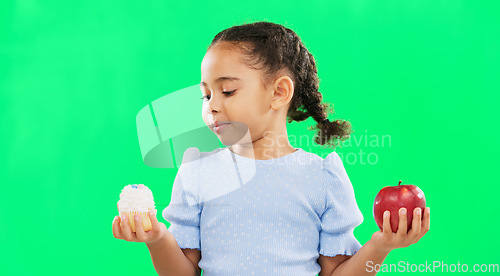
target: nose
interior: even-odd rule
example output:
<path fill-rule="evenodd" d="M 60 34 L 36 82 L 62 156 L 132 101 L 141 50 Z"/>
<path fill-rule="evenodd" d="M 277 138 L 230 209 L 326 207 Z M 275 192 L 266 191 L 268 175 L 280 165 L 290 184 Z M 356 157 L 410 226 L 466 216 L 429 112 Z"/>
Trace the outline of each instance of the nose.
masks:
<path fill-rule="evenodd" d="M 218 97 L 213 97 L 213 95 L 211 95 L 210 100 L 208 102 L 208 113 L 213 114 L 211 113 L 216 113 L 220 111 L 220 104 L 221 106 L 220 100 L 216 99 Z"/>

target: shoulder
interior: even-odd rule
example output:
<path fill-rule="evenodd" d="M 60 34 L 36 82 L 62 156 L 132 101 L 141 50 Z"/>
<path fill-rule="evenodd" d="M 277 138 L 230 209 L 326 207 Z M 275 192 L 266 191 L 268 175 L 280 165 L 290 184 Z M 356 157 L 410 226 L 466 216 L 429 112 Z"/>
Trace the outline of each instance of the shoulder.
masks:
<path fill-rule="evenodd" d="M 295 159 L 294 160 L 295 162 L 299 162 L 303 165 L 306 165 L 318 167 L 322 167 L 321 163 L 323 162 L 323 158 L 322 158 L 318 155 L 314 153 L 303 150 L 305 149 L 299 148 L 299 154 L 297 154 Z"/>
<path fill-rule="evenodd" d="M 181 163 L 181 168 L 186 169 L 199 168 L 202 164 L 202 160 L 209 157 L 214 154 L 218 153 L 223 149 L 219 148 L 218 148 L 210 152 L 204 152 L 200 151 L 197 147 L 188 147 L 183 154 L 182 165 Z"/>
<path fill-rule="evenodd" d="M 183 176 L 191 175 L 195 175 L 198 169 L 197 169 L 200 165 L 201 153 L 198 148 L 194 147 L 190 147 L 185 150 L 183 154 L 182 162 L 177 173 Z"/>
<path fill-rule="evenodd" d="M 328 172 L 333 173 L 335 173 L 339 168 L 343 168 L 344 167 L 341 159 L 337 152 L 334 151 L 330 153 L 323 159 L 322 166 L 322 168 Z"/>
<path fill-rule="evenodd" d="M 204 154 L 196 147 L 189 147 L 184 151 L 182 161 L 177 173 L 177 177 L 182 181 L 183 188 L 187 190 L 196 190 L 196 184 L 198 179 L 201 166 L 202 159 Z"/>
<path fill-rule="evenodd" d="M 186 149 L 183 155 L 183 160 L 182 162 L 183 164 L 198 160 L 200 158 L 201 154 L 200 150 L 198 148 L 194 147 L 190 147 Z"/>
<path fill-rule="evenodd" d="M 195 183 L 199 175 L 203 170 L 208 171 L 213 170 L 213 167 L 220 162 L 219 162 L 213 158 L 220 158 L 218 154 L 222 149 L 218 148 L 210 152 L 204 152 L 200 151 L 198 147 L 189 147 L 184 151 L 183 155 L 182 162 L 178 170 L 178 175 Z"/>
<path fill-rule="evenodd" d="M 339 188 L 351 190 L 352 189 L 352 185 L 346 171 L 343 163 L 339 155 L 335 152 L 330 152 L 324 159 L 322 163 L 322 169 L 324 173 L 324 177 L 326 185 L 333 185 Z"/>
<path fill-rule="evenodd" d="M 176 177 L 177 185 L 183 192 L 196 198 L 199 203 L 200 201 L 200 194 L 202 187 L 200 184 L 200 181 L 202 177 L 203 171 L 210 171 L 211 169 L 206 167 L 215 163 L 209 158 L 213 158 L 213 154 L 218 152 L 222 149 L 218 148 L 210 152 L 202 152 L 199 148 L 195 147 L 189 147 L 184 151 L 183 155 L 182 162 L 178 170 Z"/>
<path fill-rule="evenodd" d="M 332 173 L 334 173 L 337 168 L 342 167 L 343 169 L 343 164 L 339 155 L 335 151 L 328 153 L 326 157 L 324 158 L 314 153 L 303 151 L 303 155 L 299 159 L 307 161 L 308 164 L 314 165 L 319 167 L 323 170 Z"/>
<path fill-rule="evenodd" d="M 323 187 L 327 196 L 327 200 L 347 214 L 358 218 L 358 221 L 362 221 L 363 217 L 357 206 L 355 197 L 354 188 L 348 175 L 344 167 L 344 165 L 339 155 L 335 152 L 331 152 L 323 159 Z"/>
<path fill-rule="evenodd" d="M 185 150 L 185 151 L 183 155 L 183 164 L 185 160 L 186 163 L 193 161 L 196 161 L 210 156 L 214 154 L 216 154 L 222 151 L 224 149 L 220 148 L 217 148 L 209 152 L 204 152 L 200 151 L 197 147 L 190 147 Z"/>
<path fill-rule="evenodd" d="M 339 185 L 343 183 L 347 178 L 343 164 L 341 159 L 337 152 L 333 151 L 329 153 L 323 159 L 324 154 L 319 155 L 315 153 L 304 151 L 300 158 L 299 158 L 302 165 L 307 167 L 307 170 L 313 169 L 314 171 L 318 171 L 318 177 L 320 178 L 320 182 L 327 185 Z"/>

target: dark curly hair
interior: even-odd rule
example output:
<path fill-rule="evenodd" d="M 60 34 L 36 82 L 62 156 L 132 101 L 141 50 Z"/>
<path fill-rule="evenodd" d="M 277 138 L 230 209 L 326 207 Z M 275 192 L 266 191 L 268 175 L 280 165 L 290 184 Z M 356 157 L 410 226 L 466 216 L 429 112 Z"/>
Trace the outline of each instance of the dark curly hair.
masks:
<path fill-rule="evenodd" d="M 328 113 L 334 113 L 333 104 L 322 102 L 323 97 L 319 90 L 319 79 L 317 75 L 317 70 L 314 58 L 294 31 L 279 24 L 264 21 L 260 21 L 241 25 L 233 26 L 218 33 L 208 47 L 207 51 L 219 42 L 230 42 L 229 46 L 243 53 L 245 64 L 254 69 L 264 69 L 263 87 L 267 87 L 271 80 L 284 71 L 290 74 L 294 84 L 294 93 L 287 114 L 288 123 L 295 121 L 300 122 L 312 116 L 317 123 L 316 127 L 310 126 L 309 130 L 318 130 L 315 139 L 316 144 L 334 147 L 336 142 L 340 142 L 349 138 L 351 133 L 351 123 L 343 120 L 328 121 Z"/>

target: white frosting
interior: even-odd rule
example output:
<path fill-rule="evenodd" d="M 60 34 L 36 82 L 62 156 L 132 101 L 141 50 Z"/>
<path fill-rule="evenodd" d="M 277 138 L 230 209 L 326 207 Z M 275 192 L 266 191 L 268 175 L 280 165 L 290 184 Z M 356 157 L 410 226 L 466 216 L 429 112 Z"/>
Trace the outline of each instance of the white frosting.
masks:
<path fill-rule="evenodd" d="M 132 211 L 141 212 L 147 212 L 155 209 L 155 207 L 153 195 L 150 189 L 142 184 L 131 184 L 133 185 L 128 185 L 123 188 L 120 195 L 120 199 L 118 202 L 118 206 L 119 212 L 128 212 Z"/>

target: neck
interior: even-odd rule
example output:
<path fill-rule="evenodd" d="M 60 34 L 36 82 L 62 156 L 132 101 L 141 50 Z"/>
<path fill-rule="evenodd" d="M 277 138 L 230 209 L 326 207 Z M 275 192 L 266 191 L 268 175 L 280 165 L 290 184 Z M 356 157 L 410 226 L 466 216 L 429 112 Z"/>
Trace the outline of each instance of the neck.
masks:
<path fill-rule="evenodd" d="M 247 158 L 262 160 L 275 159 L 292 153 L 296 151 L 289 142 L 286 130 L 286 128 L 280 133 L 269 131 L 264 132 L 264 134 L 253 140 L 249 132 L 239 142 L 232 145 L 228 148 L 234 153 Z"/>

